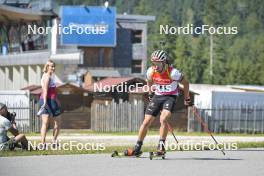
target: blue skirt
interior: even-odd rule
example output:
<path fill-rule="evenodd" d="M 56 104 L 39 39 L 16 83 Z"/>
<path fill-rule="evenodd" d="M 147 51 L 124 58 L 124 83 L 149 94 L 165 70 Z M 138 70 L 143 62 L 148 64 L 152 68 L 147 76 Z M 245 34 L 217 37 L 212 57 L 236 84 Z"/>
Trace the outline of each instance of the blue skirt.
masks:
<path fill-rule="evenodd" d="M 40 109 L 37 115 L 40 116 L 44 114 L 54 117 L 58 116 L 62 113 L 60 104 L 57 99 L 47 99 L 47 106 L 45 108 L 41 108 Z M 44 100 L 41 98 L 40 97 L 39 103 L 40 107 L 44 104 Z"/>

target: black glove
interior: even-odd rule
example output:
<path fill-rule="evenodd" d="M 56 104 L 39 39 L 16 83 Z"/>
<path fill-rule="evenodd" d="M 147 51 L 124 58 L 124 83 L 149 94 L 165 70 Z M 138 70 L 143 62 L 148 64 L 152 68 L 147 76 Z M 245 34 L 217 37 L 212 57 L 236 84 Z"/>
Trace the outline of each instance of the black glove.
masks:
<path fill-rule="evenodd" d="M 149 101 L 151 101 L 154 95 L 154 93 L 149 93 L 148 96 Z"/>
<path fill-rule="evenodd" d="M 193 104 L 193 102 L 192 102 L 190 97 L 186 98 L 184 101 L 184 105 L 187 106 L 192 106 Z"/>

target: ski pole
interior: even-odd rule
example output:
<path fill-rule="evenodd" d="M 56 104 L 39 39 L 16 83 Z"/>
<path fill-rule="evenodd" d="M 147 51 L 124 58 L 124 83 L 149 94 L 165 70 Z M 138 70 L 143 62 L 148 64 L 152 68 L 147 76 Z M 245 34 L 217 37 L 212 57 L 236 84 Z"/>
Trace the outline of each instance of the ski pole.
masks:
<path fill-rule="evenodd" d="M 169 131 L 170 131 L 174 138 L 177 144 L 179 144 L 179 142 L 176 137 L 173 131 L 173 129 L 168 122 L 166 123 Z M 149 103 L 149 102 L 148 98 L 146 101 L 146 99 L 143 101 Z M 183 151 L 182 147 L 180 145 L 180 150 Z M 161 112 L 161 111 L 160 110 L 160 112 Z"/>
<path fill-rule="evenodd" d="M 204 128 L 206 131 L 212 138 L 218 147 L 219 144 L 215 138 L 212 134 L 213 133 L 209 130 L 208 126 L 203 120 L 198 112 L 196 107 L 193 105 L 192 108 L 194 115 L 198 121 Z M 224 156 L 225 154 L 225 153 L 222 147 L 221 151 L 223 154 Z"/>
<path fill-rule="evenodd" d="M 167 121 L 167 126 L 169 131 L 170 131 L 174 138 L 177 144 L 179 144 L 179 142 L 176 137 L 173 131 L 173 129 Z M 183 151 L 182 147 L 180 145 L 180 150 Z"/>

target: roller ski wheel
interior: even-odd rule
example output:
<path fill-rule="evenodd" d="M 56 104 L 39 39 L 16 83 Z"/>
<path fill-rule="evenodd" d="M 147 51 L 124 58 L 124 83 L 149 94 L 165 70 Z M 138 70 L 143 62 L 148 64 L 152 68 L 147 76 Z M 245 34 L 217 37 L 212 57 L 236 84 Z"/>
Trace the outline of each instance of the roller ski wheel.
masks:
<path fill-rule="evenodd" d="M 114 151 L 112 152 L 111 157 L 140 157 L 142 155 L 142 151 L 138 152 L 137 154 L 133 154 L 133 149 L 128 149 L 126 150 L 122 153 L 117 152 L 119 151 Z"/>
<path fill-rule="evenodd" d="M 111 155 L 111 157 L 115 157 L 118 156 L 118 152 L 117 151 L 113 151 Z"/>
<path fill-rule="evenodd" d="M 152 160 L 154 155 L 154 152 L 149 152 L 149 159 Z"/>
<path fill-rule="evenodd" d="M 163 151 L 160 151 L 156 152 L 149 152 L 149 159 L 151 160 L 155 158 L 160 158 L 165 159 L 165 154 L 167 153 Z"/>

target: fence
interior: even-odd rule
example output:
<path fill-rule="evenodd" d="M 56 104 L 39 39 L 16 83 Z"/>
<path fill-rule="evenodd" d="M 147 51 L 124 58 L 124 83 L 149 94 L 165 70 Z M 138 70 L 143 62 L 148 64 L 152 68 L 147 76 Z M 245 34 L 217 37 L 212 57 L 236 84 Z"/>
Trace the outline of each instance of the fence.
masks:
<path fill-rule="evenodd" d="M 227 106 L 223 105 L 217 106 L 219 108 L 209 109 L 197 109 L 202 118 L 208 126 L 211 131 L 216 133 L 227 132 L 253 133 L 264 133 L 264 106 L 260 105 L 242 105 L 242 104 L 235 107 Z M 188 132 L 192 132 L 195 131 L 200 132 L 204 130 L 201 125 L 195 118 L 191 108 L 189 108 L 188 113 Z"/>
<path fill-rule="evenodd" d="M 16 114 L 16 121 L 15 119 L 18 128 L 20 132 L 24 133 L 27 132 L 39 132 L 40 126 L 40 119 L 36 117 L 36 109 L 38 108 L 36 102 L 35 103 L 33 99 L 30 99 L 30 95 L 28 91 L 0 91 L 0 102 L 5 103 L 7 106 L 9 111 L 11 112 L 15 112 Z"/>
<path fill-rule="evenodd" d="M 210 130 L 217 133 L 222 132 L 258 133 L 264 133 L 264 105 L 260 104 L 250 105 L 241 103 L 236 105 L 230 105 L 221 104 L 212 109 L 198 109 L 198 111 L 205 122 L 209 127 Z M 93 103 L 91 109 L 91 129 L 95 131 L 104 132 L 113 132 L 136 131 L 139 129 L 144 117 L 144 102 L 140 100 L 132 102 L 122 102 L 121 100 L 117 103 L 113 101 L 106 101 L 108 104 L 101 104 Z M 36 112 L 38 109 L 38 105 L 32 97 L 31 99 L 28 91 L 0 91 L 0 101 L 6 104 L 10 112 L 14 111 L 17 115 L 16 122 L 20 132 L 39 132 L 40 126 L 40 118 L 36 117 Z M 188 109 L 188 123 L 187 128 L 188 132 L 197 131 L 203 131 L 201 124 L 196 119 L 191 109 Z"/>
<path fill-rule="evenodd" d="M 114 132 L 133 131 L 137 131 L 139 128 L 143 120 L 144 116 L 144 102 L 140 100 L 141 101 L 135 101 L 131 103 L 129 102 L 122 102 L 121 100 L 117 104 L 114 100 L 107 104 L 92 104 L 91 127 L 91 129 L 95 131 L 106 132 Z"/>

